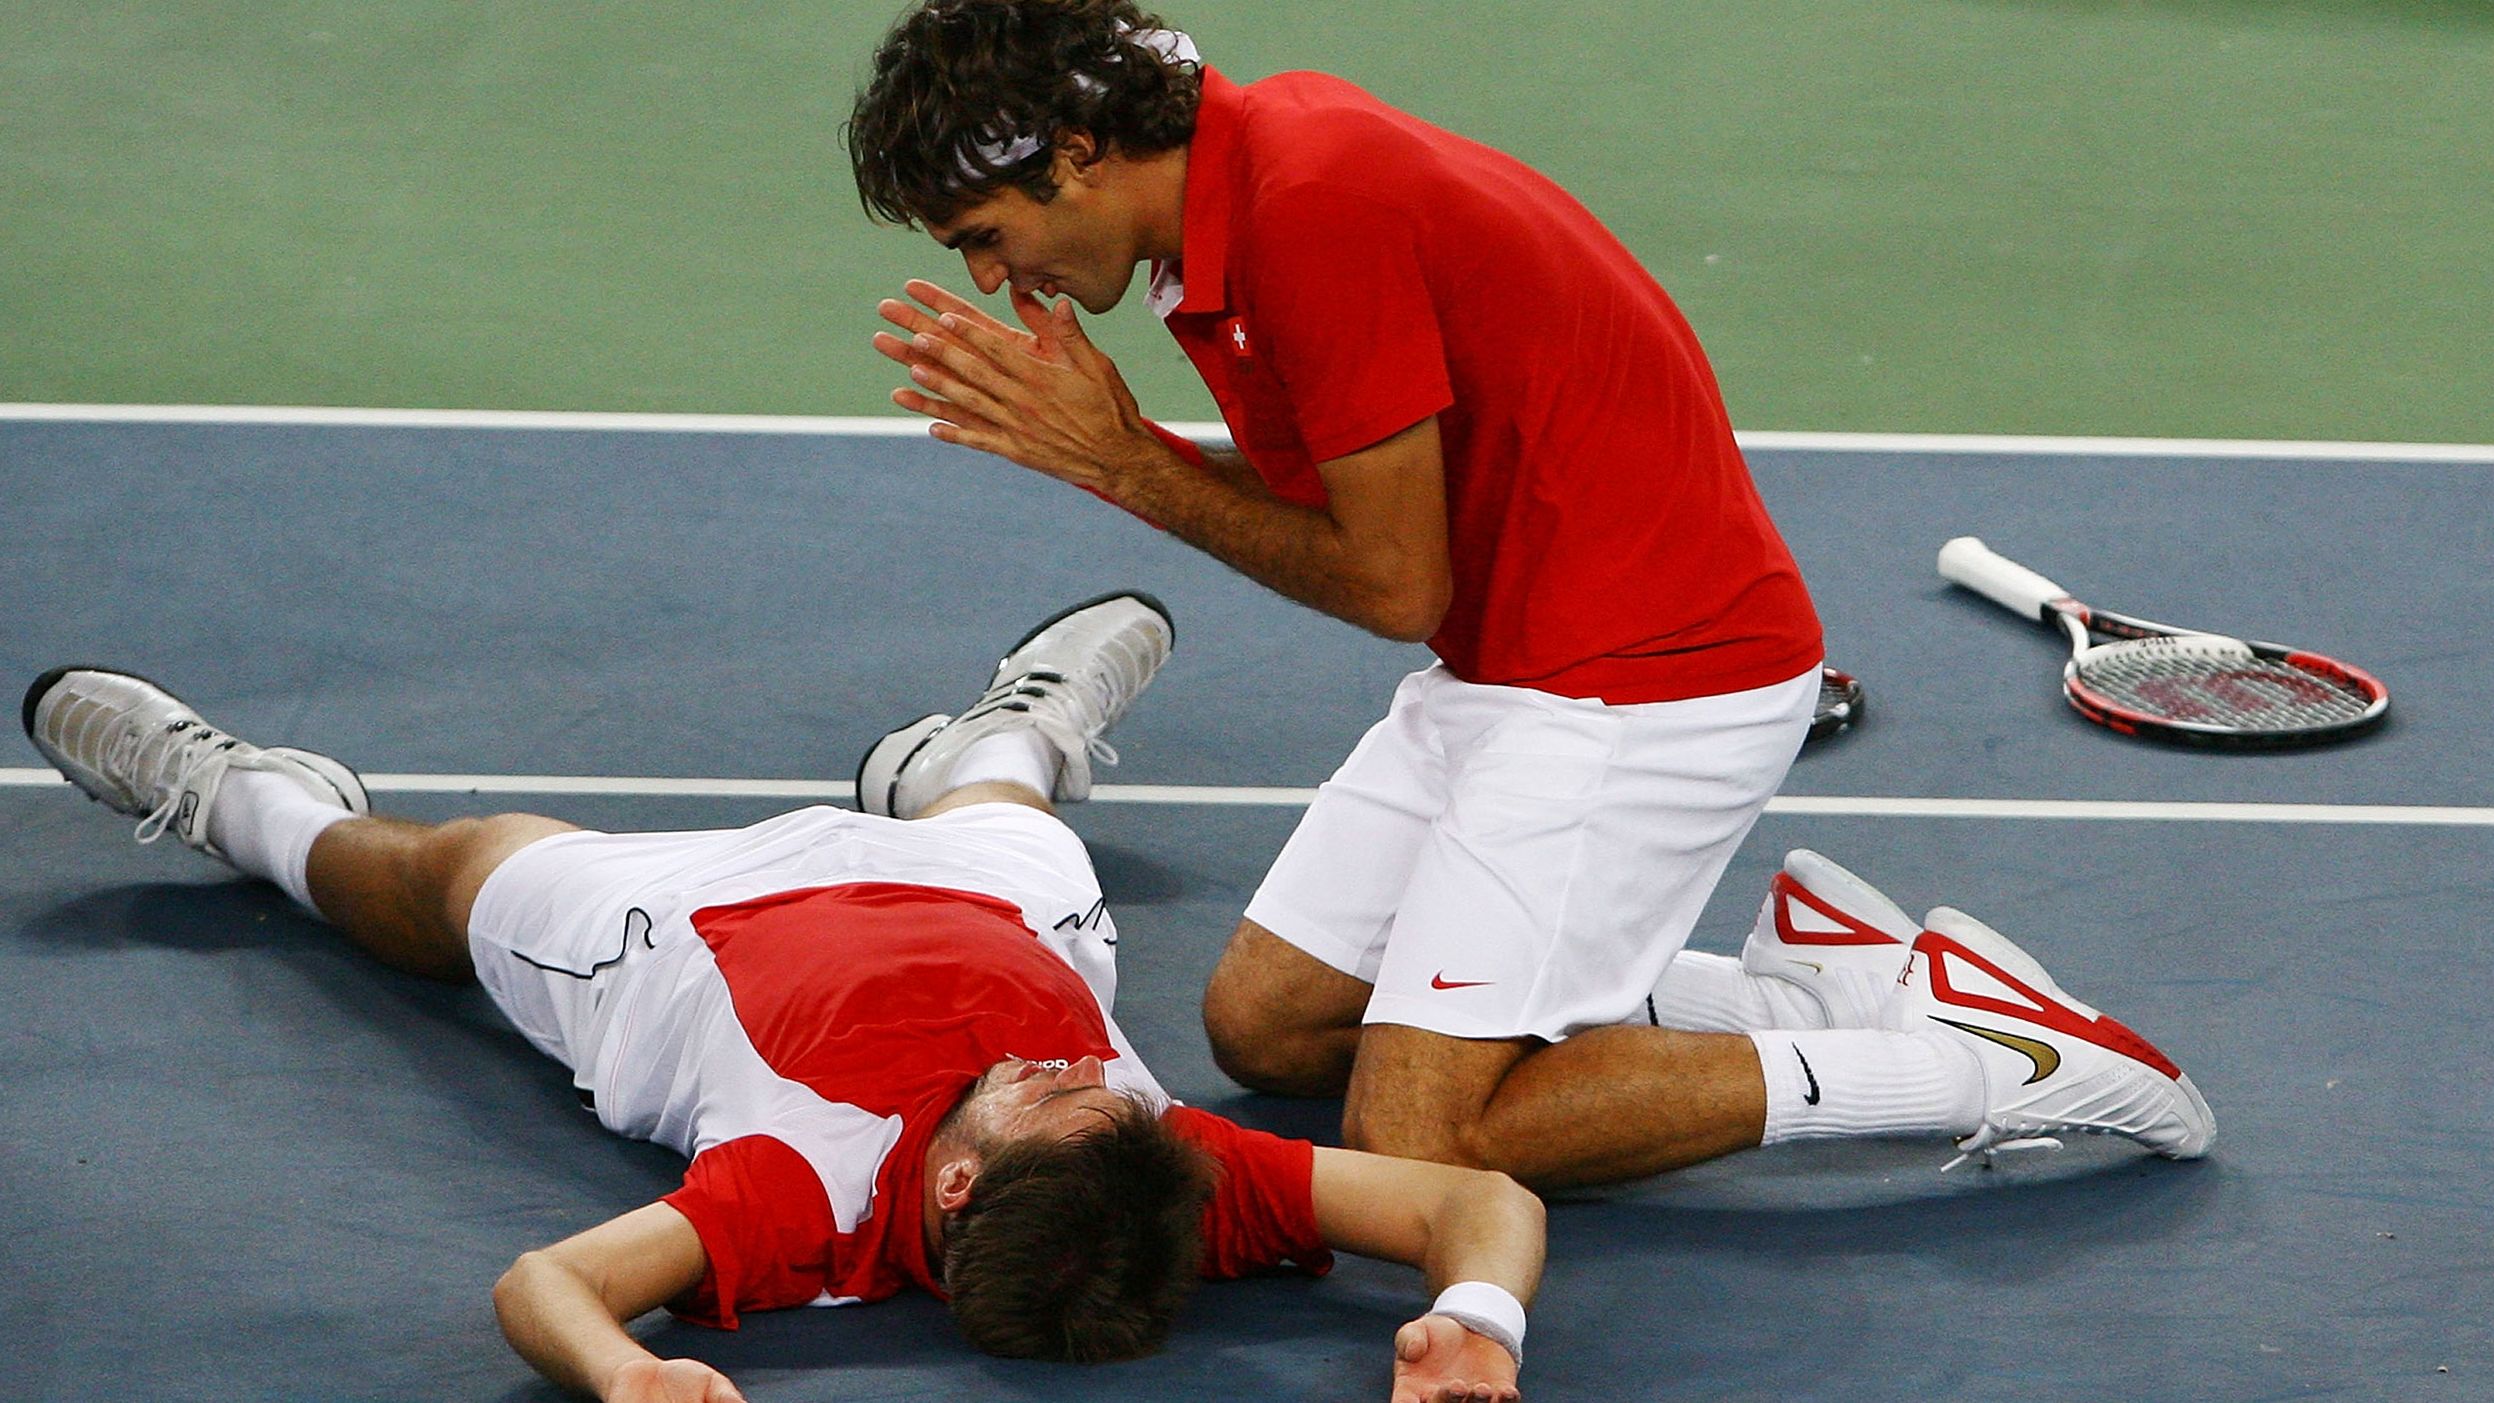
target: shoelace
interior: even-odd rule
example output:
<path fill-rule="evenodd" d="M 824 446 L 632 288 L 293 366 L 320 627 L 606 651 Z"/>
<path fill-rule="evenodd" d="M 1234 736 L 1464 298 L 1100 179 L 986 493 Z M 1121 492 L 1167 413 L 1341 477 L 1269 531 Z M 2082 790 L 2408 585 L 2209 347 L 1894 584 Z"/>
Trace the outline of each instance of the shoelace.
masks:
<path fill-rule="evenodd" d="M 1080 750 L 1097 763 L 1113 766 L 1120 762 L 1117 750 L 1098 734 L 1090 734 L 1068 723 L 1062 712 L 1071 704 L 1078 704 L 1069 694 L 1072 683 L 1055 672 L 1033 672 L 1018 676 L 991 689 L 964 717 L 999 706 L 1020 704 L 1030 711 L 1034 724 L 1054 742 L 1067 751 Z"/>
<path fill-rule="evenodd" d="M 1970 1160 L 1980 1158 L 1982 1169 L 1994 1168 L 1997 1156 L 2003 1153 L 2026 1151 L 2057 1151 L 2063 1148 L 2063 1141 L 2053 1135 L 2025 1136 L 1994 1142 L 1983 1140 L 1992 1131 L 1988 1126 L 1959 1143 L 1960 1152 L 1943 1166 L 1940 1172 L 1944 1175 Z"/>
<path fill-rule="evenodd" d="M 168 728 L 169 742 L 181 748 L 178 766 L 161 802 L 140 821 L 134 835 L 140 844 L 152 844 L 162 836 L 178 813 L 181 800 L 196 779 L 228 762 L 228 754 L 239 742 L 199 723 L 179 722 Z M 132 743 L 123 749 L 133 752 L 144 742 L 144 734 L 133 734 Z M 197 733 L 185 739 L 171 740 L 171 732 L 192 729 Z"/>
<path fill-rule="evenodd" d="M 1034 718 L 1064 750 L 1081 750 L 1096 763 L 1113 766 L 1119 763 L 1119 752 L 1098 733 L 1065 724 L 1058 710 L 1070 701 L 1078 706 L 1087 702 L 1092 716 L 1103 719 L 1122 713 L 1151 675 L 1141 664 L 1150 644 L 1118 636 L 1104 645 L 1118 653 L 1117 665 L 1087 669 L 1077 678 L 1053 669 L 1035 669 L 992 687 L 973 712 L 993 702 L 1016 696 L 1057 704 L 1034 709 Z M 1089 683 L 1082 698 L 1071 696 L 1079 681 Z"/>

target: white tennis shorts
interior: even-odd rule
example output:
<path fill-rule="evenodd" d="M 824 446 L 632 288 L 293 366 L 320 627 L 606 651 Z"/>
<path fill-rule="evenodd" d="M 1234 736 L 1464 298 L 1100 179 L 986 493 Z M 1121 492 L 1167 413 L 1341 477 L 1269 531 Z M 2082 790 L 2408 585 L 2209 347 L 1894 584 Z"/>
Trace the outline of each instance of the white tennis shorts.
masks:
<path fill-rule="evenodd" d="M 622 834 L 581 831 L 550 836 L 521 848 L 487 877 L 472 908 L 468 940 L 477 975 L 492 1000 L 533 1045 L 572 1069 L 583 1090 L 607 1084 L 600 1059 L 606 1027 L 621 1009 L 666 992 L 645 985 L 677 977 L 696 910 L 793 890 L 864 880 L 934 886 L 991 895 L 1017 905 L 1027 926 L 1083 977 L 1106 1016 L 1114 1006 L 1116 934 L 1082 841 L 1055 817 L 1024 805 L 981 804 L 907 822 L 827 807 L 803 808 L 742 829 Z M 1112 1044 L 1129 1060 L 1134 1056 L 1111 1019 Z"/>
<path fill-rule="evenodd" d="M 1460 681 L 1439 664 L 1404 678 L 1389 710 L 1320 791 L 1245 912 L 1248 918 L 1321 961 L 1374 986 L 1364 1021 L 1414 1026 L 1460 1038 L 1559 1038 L 1641 1014 L 1646 997 L 1688 937 L 1723 870 L 1790 768 L 1816 706 L 1819 668 L 1769 687 L 1705 698 L 1622 706 Z"/>

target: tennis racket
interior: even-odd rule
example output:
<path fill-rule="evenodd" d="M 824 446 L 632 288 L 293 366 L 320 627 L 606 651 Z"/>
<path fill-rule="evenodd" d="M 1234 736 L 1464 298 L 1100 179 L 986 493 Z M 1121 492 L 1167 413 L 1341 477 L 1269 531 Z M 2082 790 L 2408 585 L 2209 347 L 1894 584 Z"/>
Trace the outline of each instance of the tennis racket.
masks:
<path fill-rule="evenodd" d="M 2009 610 L 2067 633 L 2074 651 L 2062 674 L 2068 702 L 2085 718 L 2123 734 L 2219 748 L 2277 748 L 2341 740 L 2364 732 L 2382 721 L 2390 699 L 2383 684 L 2359 668 L 2313 653 L 2268 643 L 2178 628 L 2083 605 L 2060 585 L 1990 550 L 1974 536 L 1947 541 L 1938 554 L 1938 573 Z"/>
<path fill-rule="evenodd" d="M 1803 743 L 1823 741 L 1859 723 L 1865 715 L 1866 698 L 1862 684 L 1851 675 L 1833 667 L 1823 667 L 1819 694 L 1811 723 Z"/>

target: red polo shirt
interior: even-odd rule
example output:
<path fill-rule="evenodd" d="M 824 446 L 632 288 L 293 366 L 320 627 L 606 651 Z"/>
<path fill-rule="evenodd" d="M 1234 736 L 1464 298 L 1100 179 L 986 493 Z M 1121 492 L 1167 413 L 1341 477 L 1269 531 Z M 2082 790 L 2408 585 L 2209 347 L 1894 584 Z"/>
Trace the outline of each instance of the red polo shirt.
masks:
<path fill-rule="evenodd" d="M 681 995 L 636 1006 L 638 1047 L 664 1049 L 684 1096 L 679 1138 L 697 1148 L 681 1187 L 664 1198 L 693 1224 L 708 1260 L 704 1277 L 673 1309 L 698 1323 L 734 1328 L 745 1311 L 878 1300 L 914 1284 L 941 1296 L 940 1262 L 929 1260 L 924 1233 L 925 1157 L 942 1119 L 979 1075 L 1009 1055 L 1054 1061 L 1119 1056 L 1096 998 L 1069 964 L 1037 940 L 1013 904 L 987 894 L 888 882 L 857 882 L 776 893 L 696 911 L 690 919 L 710 958 L 679 963 Z M 1222 1171 L 1202 1217 L 1204 1277 L 1225 1279 L 1293 1264 L 1316 1275 L 1331 1269 L 1312 1199 L 1313 1149 L 1187 1107 L 1170 1107 L 1165 1123 L 1213 1157 Z M 705 989 L 724 990 L 726 1003 L 699 996 Z"/>
<path fill-rule="evenodd" d="M 1703 352 L 1675 305 L 1622 244 L 1558 186 L 1514 159 L 1395 111 L 1349 83 L 1317 73 L 1282 74 L 1241 88 L 1208 69 L 1187 171 L 1181 260 L 1158 271 L 1152 303 L 1208 384 L 1239 447 L 1277 496 L 1310 507 L 1327 500 L 1317 464 L 1363 449 L 1437 414 L 1444 448 L 1454 586 L 1452 605 L 1430 646 L 1460 678 L 1629 704 L 1719 694 L 1790 679 L 1821 659 L 1820 629 L 1797 569 L 1755 493 Z"/>

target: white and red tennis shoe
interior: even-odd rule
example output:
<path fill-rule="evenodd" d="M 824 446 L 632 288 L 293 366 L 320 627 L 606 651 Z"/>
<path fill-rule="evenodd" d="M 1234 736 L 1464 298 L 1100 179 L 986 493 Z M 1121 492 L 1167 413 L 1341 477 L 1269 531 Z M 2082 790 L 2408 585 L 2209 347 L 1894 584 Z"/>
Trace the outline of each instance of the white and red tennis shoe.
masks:
<path fill-rule="evenodd" d="M 234 769 L 282 774 L 316 798 L 362 816 L 370 811 L 363 782 L 349 766 L 329 757 L 298 749 L 257 747 L 217 730 L 167 690 L 135 674 L 99 668 L 64 667 L 45 672 L 27 691 L 20 712 L 25 731 L 37 750 L 88 796 L 121 813 L 141 819 L 135 835 L 144 844 L 170 832 L 186 845 L 222 860 L 226 856 L 208 839 L 209 817 L 225 776 Z"/>
<path fill-rule="evenodd" d="M 1878 1029 L 1919 926 L 1895 903 L 1855 874 L 1811 849 L 1793 849 L 1775 876 L 1741 954 L 1742 967 L 1750 975 L 1777 978 L 1800 987 L 1822 1006 L 1826 1028 Z"/>
<path fill-rule="evenodd" d="M 1100 738 L 1142 692 L 1174 648 L 1174 628 L 1166 607 L 1146 593 L 1124 591 L 1072 606 L 1040 624 L 1006 653 L 978 701 L 957 716 L 926 715 L 881 737 L 861 758 L 857 779 L 857 804 L 867 814 L 912 818 L 949 790 L 953 763 L 976 742 L 1018 727 L 1035 729 L 1062 758 L 1050 797 L 1061 802 L 1079 802 L 1090 795 L 1093 761 L 1115 765 L 1117 753 Z"/>
<path fill-rule="evenodd" d="M 1957 1145 L 1961 1153 L 1946 1169 L 1979 1155 L 1987 1164 L 2002 1149 L 2057 1147 L 2062 1133 L 2112 1134 L 2127 1137 L 2168 1158 L 2197 1158 L 2208 1151 L 2215 1132 L 2213 1112 L 2189 1078 L 2168 1057 L 2127 1027 L 2069 996 L 2031 956 L 1989 926 L 1951 907 L 1928 912 L 1889 1006 L 1889 1028 L 1902 1032 L 1944 1031 L 1977 1054 L 1985 1085 L 1983 1124 Z"/>

